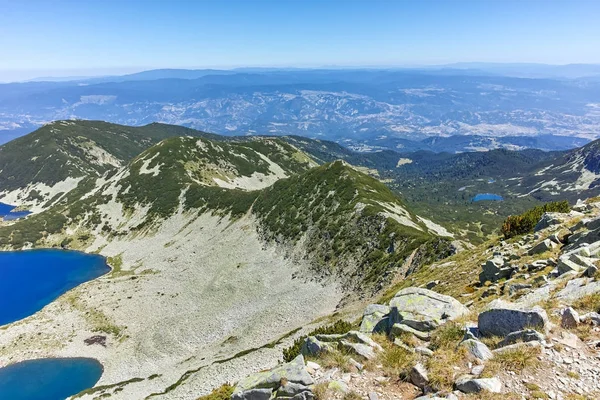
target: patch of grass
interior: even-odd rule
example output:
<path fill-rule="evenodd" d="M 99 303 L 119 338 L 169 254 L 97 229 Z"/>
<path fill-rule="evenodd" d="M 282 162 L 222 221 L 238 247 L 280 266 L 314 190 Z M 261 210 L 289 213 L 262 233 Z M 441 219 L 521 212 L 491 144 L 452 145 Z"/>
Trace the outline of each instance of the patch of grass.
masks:
<path fill-rule="evenodd" d="M 568 371 L 567 373 L 567 377 L 568 376 L 571 378 L 579 380 L 580 379 L 580 375 L 577 373 L 573 371 Z"/>
<path fill-rule="evenodd" d="M 315 397 L 315 400 L 328 400 L 329 398 L 329 394 L 328 383 L 326 382 L 322 382 L 313 386 L 312 391 Z"/>
<path fill-rule="evenodd" d="M 234 390 L 234 386 L 227 383 L 213 390 L 210 394 L 200 397 L 196 400 L 229 400 Z"/>
<path fill-rule="evenodd" d="M 453 385 L 456 377 L 461 374 L 467 372 L 465 367 L 466 353 L 464 348 L 457 349 L 453 348 L 441 348 L 434 352 L 433 356 L 427 359 L 426 366 L 431 386 L 437 390 L 452 390 Z M 459 367 L 458 371 L 455 367 Z"/>
<path fill-rule="evenodd" d="M 444 349 L 455 348 L 464 336 L 464 326 L 456 322 L 449 322 L 439 327 L 432 333 L 431 340 L 431 347 L 433 350 L 440 349 Z"/>
<path fill-rule="evenodd" d="M 303 345 L 305 341 L 307 336 L 313 336 L 319 334 L 343 334 L 348 332 L 353 329 L 353 325 L 347 321 L 339 320 L 334 323 L 330 325 L 322 326 L 295 340 L 293 344 L 289 347 L 283 350 L 284 361 L 288 362 L 291 361 L 297 357 L 300 353 Z"/>
<path fill-rule="evenodd" d="M 578 310 L 586 312 L 600 312 L 600 293 L 594 293 L 583 297 L 579 299 L 573 303 L 573 307 Z"/>
<path fill-rule="evenodd" d="M 377 363 L 381 365 L 385 374 L 389 376 L 394 376 L 407 377 L 411 369 L 414 365 L 418 357 L 413 353 L 388 341 L 382 344 L 383 350 L 377 353 Z"/>
<path fill-rule="evenodd" d="M 343 400 L 363 400 L 362 396 L 358 393 L 354 391 L 351 391 L 343 395 Z"/>
<path fill-rule="evenodd" d="M 350 360 L 351 356 L 348 352 L 341 350 L 336 350 L 322 354 L 319 358 L 319 363 L 325 368 L 329 369 L 333 368 L 337 368 L 344 372 L 351 372 L 351 367 Z"/>
<path fill-rule="evenodd" d="M 523 346 L 501 352 L 496 354 L 492 360 L 488 361 L 484 373 L 488 377 L 490 373 L 494 376 L 497 371 L 511 371 L 519 373 L 528 368 L 535 367 L 539 365 L 538 355 L 540 354 L 540 348 Z"/>

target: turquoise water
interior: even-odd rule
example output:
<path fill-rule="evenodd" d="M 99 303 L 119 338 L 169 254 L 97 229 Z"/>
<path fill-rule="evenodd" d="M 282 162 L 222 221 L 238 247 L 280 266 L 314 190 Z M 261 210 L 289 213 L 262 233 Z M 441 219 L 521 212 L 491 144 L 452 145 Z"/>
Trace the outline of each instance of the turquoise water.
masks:
<path fill-rule="evenodd" d="M 485 193 L 481 194 L 477 194 L 473 199 L 474 202 L 483 201 L 502 201 L 504 200 L 502 196 L 495 194 L 488 193 Z"/>
<path fill-rule="evenodd" d="M 35 313 L 64 293 L 80 284 L 96 278 L 110 271 L 105 259 L 101 256 L 66 250 L 45 249 L 8 252 L 0 252 L 0 326 L 9 323 L 22 319 Z"/>
<path fill-rule="evenodd" d="M 1 217 L 5 220 L 12 220 L 16 219 L 21 218 L 30 214 L 32 213 L 28 211 L 19 211 L 13 212 L 12 210 L 17 207 L 3 203 L 0 202 L 0 217 Z"/>
<path fill-rule="evenodd" d="M 0 369 L 0 399 L 7 400 L 63 400 L 86 389 L 94 386 L 103 374 L 103 367 L 97 360 L 89 358 L 50 358 L 48 359 L 30 360 L 10 365 Z"/>

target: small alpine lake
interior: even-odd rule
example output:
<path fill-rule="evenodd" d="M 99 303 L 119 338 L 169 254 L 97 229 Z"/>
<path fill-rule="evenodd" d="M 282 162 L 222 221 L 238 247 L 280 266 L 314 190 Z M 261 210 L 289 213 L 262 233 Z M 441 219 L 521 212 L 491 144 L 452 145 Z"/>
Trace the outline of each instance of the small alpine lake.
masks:
<path fill-rule="evenodd" d="M 472 200 L 472 201 L 476 202 L 481 201 L 502 201 L 504 200 L 502 196 L 496 194 L 488 193 L 481 193 L 476 195 L 475 195 Z"/>
<path fill-rule="evenodd" d="M 7 221 L 22 218 L 32 213 L 28 211 L 12 211 L 17 207 L 12 205 L 11 205 L 0 202 L 0 218 L 2 218 Z"/>
<path fill-rule="evenodd" d="M 110 269 L 103 256 L 73 251 L 53 249 L 42 249 L 38 250 L 29 250 L 0 252 L 0 326 L 25 318 L 35 313 L 67 291 L 85 282 L 92 280 L 109 272 Z"/>
<path fill-rule="evenodd" d="M 44 359 L 29 360 L 13 364 L 0 369 L 0 399 L 21 400 L 63 400 L 84 390 L 93 387 L 99 380 L 103 372 L 103 368 L 99 361 L 91 358 L 48 358 Z"/>

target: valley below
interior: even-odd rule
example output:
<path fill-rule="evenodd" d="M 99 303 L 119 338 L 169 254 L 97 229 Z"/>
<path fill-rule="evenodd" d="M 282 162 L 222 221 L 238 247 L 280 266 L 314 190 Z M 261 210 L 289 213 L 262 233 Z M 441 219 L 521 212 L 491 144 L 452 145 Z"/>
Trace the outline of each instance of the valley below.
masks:
<path fill-rule="evenodd" d="M 598 216 L 597 203 L 576 201 L 600 194 L 597 141 L 571 151 L 555 152 L 497 150 L 481 153 L 392 152 L 357 153 L 332 142 L 296 137 L 226 137 L 164 124 L 130 127 L 94 121 L 58 121 L 0 147 L 0 201 L 24 214 L 0 220 L 0 247 L 9 254 L 46 251 L 103 257 L 111 269 L 74 283 L 23 316 L 9 320 L 0 327 L 0 368 L 31 360 L 85 358 L 97 360 L 104 368 L 98 381 L 71 398 L 94 399 L 196 399 L 229 382 L 240 390 L 250 374 L 277 368 L 300 353 L 299 347 L 317 330 L 345 323 L 350 333 L 331 337 L 361 361 L 349 368 L 356 377 L 344 377 L 358 385 L 363 377 L 383 372 L 369 364 L 371 354 L 390 345 L 385 340 L 378 345 L 360 335 L 378 333 L 363 327 L 370 302 L 380 314 L 399 290 L 430 290 L 455 298 L 455 305 L 471 318 L 496 297 L 514 301 L 513 293 L 494 282 L 478 281 L 479 264 L 508 247 L 516 251 L 502 256 L 529 263 L 533 244 L 550 240 L 550 231 L 559 230 L 548 250 L 568 245 L 568 234 L 557 234 Z M 514 240 L 498 238 L 507 218 L 564 198 L 580 210 L 555 216 L 564 224 L 534 235 L 524 231 Z M 393 380 L 394 395 L 413 400 L 418 392 Z M 427 343 L 422 322 L 414 322 L 419 329 L 407 332 Z M 323 361 L 305 348 L 301 352 L 313 362 Z M 399 348 L 415 344 L 399 332 L 405 342 Z M 596 231 L 592 222 L 581 232 Z M 521 279 L 532 287 L 530 273 Z M 425 330 L 438 329 L 438 321 Z M 510 381 L 510 388 L 524 389 Z"/>

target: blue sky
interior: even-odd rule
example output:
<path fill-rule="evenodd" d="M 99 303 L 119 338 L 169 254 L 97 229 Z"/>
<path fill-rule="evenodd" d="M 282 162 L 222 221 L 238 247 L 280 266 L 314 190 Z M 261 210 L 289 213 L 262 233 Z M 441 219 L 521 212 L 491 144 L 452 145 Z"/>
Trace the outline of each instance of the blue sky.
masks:
<path fill-rule="evenodd" d="M 94 74 L 155 68 L 183 68 L 259 66 L 398 66 L 476 61 L 491 62 L 600 63 L 600 1 L 521 0 L 482 0 L 478 1 L 438 0 L 393 1 L 323 0 L 236 1 L 182 0 L 163 1 L 153 0 L 42 0 L 0 0 L 0 70 L 5 74 Z"/>

